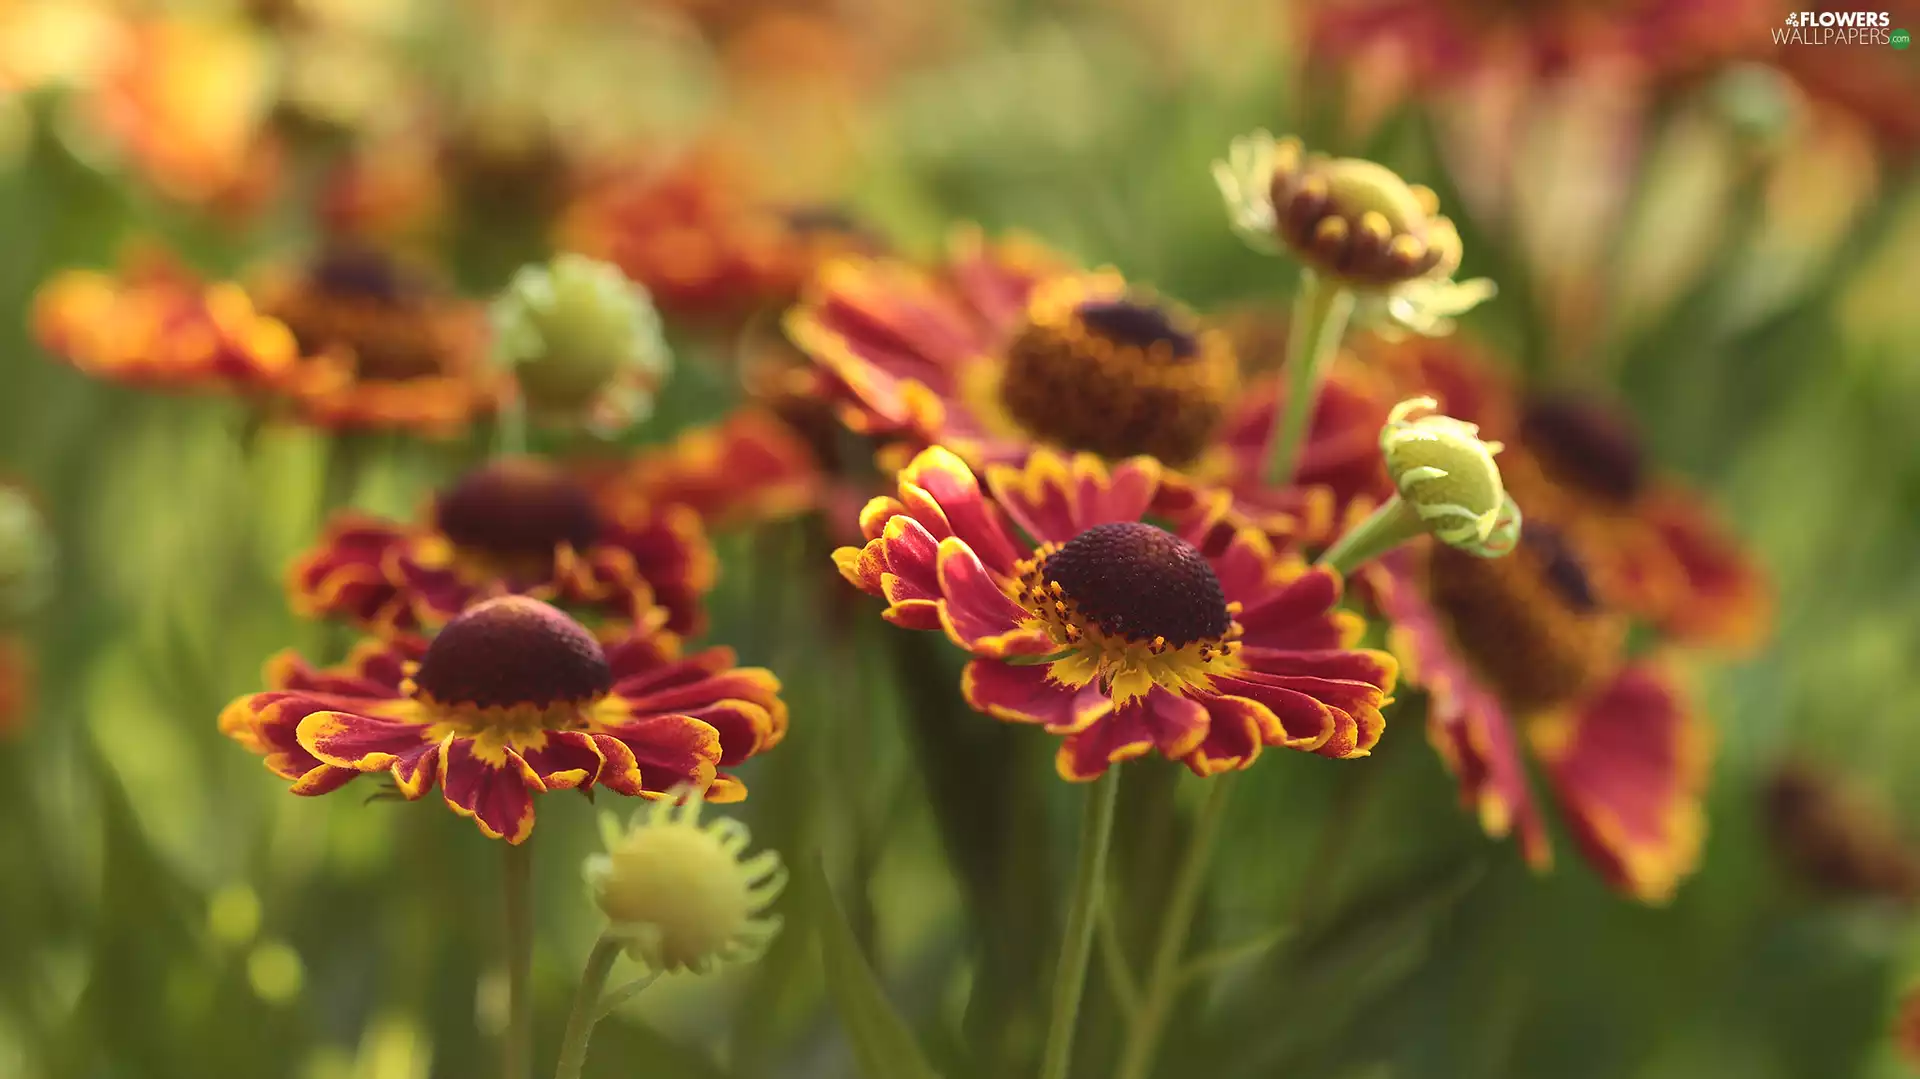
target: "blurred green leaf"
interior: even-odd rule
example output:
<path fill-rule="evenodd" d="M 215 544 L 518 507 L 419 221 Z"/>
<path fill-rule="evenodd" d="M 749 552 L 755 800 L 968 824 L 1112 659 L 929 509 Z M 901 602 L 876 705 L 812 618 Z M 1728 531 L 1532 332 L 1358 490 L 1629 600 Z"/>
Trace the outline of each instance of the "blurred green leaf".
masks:
<path fill-rule="evenodd" d="M 828 987 L 862 1075 L 869 1079 L 938 1079 L 938 1075 L 926 1061 L 911 1029 L 893 1008 L 856 941 L 833 894 L 823 865 L 816 860 L 811 870 L 812 884 L 824 901 L 815 904 L 816 925 Z"/>

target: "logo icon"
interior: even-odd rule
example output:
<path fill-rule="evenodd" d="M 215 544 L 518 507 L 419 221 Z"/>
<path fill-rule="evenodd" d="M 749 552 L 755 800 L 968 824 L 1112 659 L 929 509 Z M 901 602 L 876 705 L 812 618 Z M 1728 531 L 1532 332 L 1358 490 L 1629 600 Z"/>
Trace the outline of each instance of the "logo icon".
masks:
<path fill-rule="evenodd" d="M 1889 33 L 1889 42 L 1894 49 L 1905 50 L 1910 46 L 1910 32 L 1904 29 L 1895 29 Z"/>

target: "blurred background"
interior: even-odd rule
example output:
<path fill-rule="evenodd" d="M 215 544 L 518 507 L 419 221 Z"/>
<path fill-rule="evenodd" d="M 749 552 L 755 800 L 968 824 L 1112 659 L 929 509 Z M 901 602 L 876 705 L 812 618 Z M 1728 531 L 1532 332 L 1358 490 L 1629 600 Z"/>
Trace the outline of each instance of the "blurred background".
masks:
<path fill-rule="evenodd" d="M 1501 293 L 1461 327 L 1530 382 L 1623 402 L 1657 464 L 1702 486 L 1775 583 L 1777 625 L 1756 654 L 1691 670 L 1717 733 L 1703 862 L 1669 905 L 1648 908 L 1612 893 L 1566 847 L 1554 873 L 1532 874 L 1509 843 L 1484 838 L 1420 730 L 1418 693 L 1407 694 L 1363 780 L 1276 753 L 1250 773 L 1235 801 L 1204 934 L 1232 940 L 1302 917 L 1311 930 L 1186 1002 L 1158 1074 L 1347 1079 L 1770 1079 L 1908 1075 L 1895 1034 L 1900 993 L 1920 980 L 1920 672 L 1920 328 L 1913 311 L 1920 266 L 1920 54 L 1888 44 L 1782 44 L 1786 7 L 1744 0 L 1650 2 L 1001 0 L 910 4 L 879 0 L 208 0 L 0 0 L 0 476 L 46 519 L 57 557 L 49 600 L 10 616 L 0 641 L 0 1077 L 454 1078 L 491 1070 L 502 1009 L 492 849 L 465 822 L 428 803 L 294 798 L 213 723 L 281 648 L 338 654 L 350 637 L 289 612 L 283 570 L 340 504 L 405 516 L 484 447 L 484 431 L 436 440 L 261 422 L 236 397 L 167 395 L 93 378 L 44 354 L 29 326 L 34 290 L 61 268 L 114 266 L 131 245 L 160 243 L 209 276 L 239 275 L 345 236 L 413 252 L 477 298 L 498 291 L 518 265 L 569 247 L 608 257 L 653 291 L 678 359 L 653 416 L 617 444 L 649 446 L 738 406 L 815 254 L 814 232 L 925 256 L 957 221 L 1023 231 L 1213 313 L 1284 313 L 1297 272 L 1234 238 L 1206 167 L 1237 134 L 1262 126 L 1386 164 L 1437 189 L 1466 242 L 1463 275 L 1495 277 Z M 789 742 L 745 769 L 754 797 L 732 810 L 803 874 L 821 863 L 888 993 L 946 1075 L 967 1072 L 970 957 L 1000 947 L 1051 964 L 1040 939 L 975 940 L 969 873 L 940 843 L 939 778 L 916 763 L 912 715 L 946 707 L 958 655 L 904 669 L 892 631 L 826 567 L 858 501 L 716 532 L 722 567 L 708 637 L 781 674 L 794 717 Z M 709 978 L 669 977 L 600 1028 L 589 1076 L 834 1077 L 858 1074 L 825 988 L 813 933 L 826 897 L 804 884 L 782 901 L 788 930 L 763 962 Z M 542 800 L 536 859 L 541 1059 L 549 1059 L 580 963 L 601 923 L 578 878 L 596 808 L 557 794 Z M 1050 781 L 1020 810 L 1034 850 L 990 856 L 988 875 L 1054 910 L 1069 872 L 1076 790 Z M 1083 1034 L 1083 1074 L 1106 1074 L 1117 1023 L 1095 970 Z M 1173 805 L 1193 794 L 1168 765 L 1149 781 Z M 1051 747 L 1035 731 L 1018 752 L 1043 777 Z"/>

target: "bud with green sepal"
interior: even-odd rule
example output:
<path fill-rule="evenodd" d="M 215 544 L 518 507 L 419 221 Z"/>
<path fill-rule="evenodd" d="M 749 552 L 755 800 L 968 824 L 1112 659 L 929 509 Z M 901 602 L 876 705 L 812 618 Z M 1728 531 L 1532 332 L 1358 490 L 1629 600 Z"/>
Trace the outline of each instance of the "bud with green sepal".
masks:
<path fill-rule="evenodd" d="M 1383 458 L 1397 493 L 1322 555 L 1321 561 L 1345 574 L 1422 534 L 1432 535 L 1437 541 L 1484 558 L 1498 558 L 1512 551 L 1518 542 L 1522 525 L 1521 511 L 1506 491 L 1495 458 L 1502 444 L 1481 439 L 1475 425 L 1432 412 L 1437 402 L 1423 396 L 1404 401 L 1393 407 L 1379 437 Z"/>
<path fill-rule="evenodd" d="M 651 411 L 654 392 L 670 371 L 671 359 L 650 295 L 611 264 L 574 254 L 562 254 L 547 264 L 531 264 L 521 268 L 492 306 L 496 358 L 513 369 L 530 413 L 545 422 L 582 421 L 600 431 L 617 431 L 645 417 Z"/>

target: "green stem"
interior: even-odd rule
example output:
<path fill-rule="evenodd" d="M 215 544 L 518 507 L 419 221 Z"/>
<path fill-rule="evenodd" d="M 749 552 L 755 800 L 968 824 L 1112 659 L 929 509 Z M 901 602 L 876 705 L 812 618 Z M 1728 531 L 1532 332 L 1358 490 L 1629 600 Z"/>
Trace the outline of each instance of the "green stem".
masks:
<path fill-rule="evenodd" d="M 1404 543 L 1426 532 L 1426 527 L 1416 511 L 1398 495 L 1394 495 L 1360 523 L 1341 536 L 1319 559 L 1319 563 L 1333 568 L 1344 577 L 1360 566 L 1383 555 Z"/>
<path fill-rule="evenodd" d="M 530 977 L 532 942 L 531 861 L 527 843 L 515 844 L 503 842 L 503 889 L 509 985 L 508 1021 L 503 1041 L 502 1062 L 504 1079 L 529 1079 L 532 1057 L 532 1014 L 530 994 Z"/>
<path fill-rule="evenodd" d="M 1281 486 L 1291 481 L 1297 468 L 1321 385 L 1336 356 L 1356 302 L 1352 291 L 1309 270 L 1302 273 L 1302 284 L 1291 315 L 1284 369 L 1282 413 L 1269 443 L 1262 479 L 1268 486 Z"/>
<path fill-rule="evenodd" d="M 495 453 L 499 456 L 520 456 L 525 454 L 527 449 L 527 413 L 525 399 L 517 394 L 500 407 L 496 419 L 495 442 Z"/>
<path fill-rule="evenodd" d="M 588 957 L 566 1026 L 555 1074 L 556 1079 L 578 1079 L 585 1061 L 589 1041 L 594 1025 L 603 1013 L 601 1003 L 605 985 L 620 952 L 621 943 L 604 934 L 595 944 Z"/>
<path fill-rule="evenodd" d="M 1053 984 L 1052 1012 L 1040 1074 L 1041 1079 L 1065 1079 L 1070 1067 L 1075 1029 L 1094 938 L 1095 921 L 1102 896 L 1119 783 L 1119 767 L 1111 767 L 1088 792 L 1082 820 L 1076 876 Z"/>
<path fill-rule="evenodd" d="M 1140 1006 L 1126 1040 L 1116 1079 L 1145 1079 L 1150 1073 L 1164 1025 L 1184 983 L 1182 961 L 1188 937 L 1201 900 L 1212 854 L 1220 832 L 1235 773 L 1226 773 L 1210 779 L 1208 795 L 1199 812 L 1161 923 Z"/>

